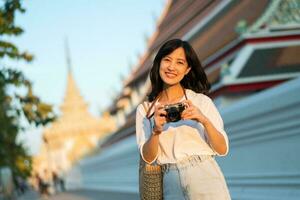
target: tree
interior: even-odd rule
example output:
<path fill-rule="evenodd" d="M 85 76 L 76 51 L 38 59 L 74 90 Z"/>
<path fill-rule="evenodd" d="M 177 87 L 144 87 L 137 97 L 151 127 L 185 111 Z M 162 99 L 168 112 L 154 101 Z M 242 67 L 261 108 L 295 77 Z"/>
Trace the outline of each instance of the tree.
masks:
<path fill-rule="evenodd" d="M 19 12 L 24 14 L 25 10 L 22 6 L 22 0 L 4 0 L 4 2 L 0 3 L 0 159 L 0 166 L 9 166 L 15 176 L 26 177 L 30 175 L 31 167 L 31 159 L 24 145 L 16 140 L 19 132 L 25 128 L 20 125 L 21 118 L 25 118 L 31 124 L 35 126 L 45 125 L 54 120 L 55 116 L 52 110 L 52 106 L 42 102 L 33 92 L 31 83 L 20 70 L 1 64 L 1 60 L 5 59 L 16 60 L 22 60 L 28 62 L 32 61 L 33 57 L 30 53 L 19 51 L 18 47 L 12 43 L 5 40 L 4 38 L 13 38 L 19 36 L 23 33 L 23 29 L 15 24 L 15 14 Z"/>

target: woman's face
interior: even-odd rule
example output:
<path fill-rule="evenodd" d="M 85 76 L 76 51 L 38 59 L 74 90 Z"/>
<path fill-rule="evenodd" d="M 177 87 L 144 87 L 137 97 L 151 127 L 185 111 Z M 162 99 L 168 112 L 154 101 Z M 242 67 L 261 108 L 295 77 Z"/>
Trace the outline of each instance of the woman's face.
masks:
<path fill-rule="evenodd" d="M 159 73 L 161 78 L 166 86 L 170 86 L 178 84 L 183 78 L 190 70 L 191 69 L 188 65 L 186 58 L 184 49 L 181 47 L 176 49 L 171 53 L 162 58 L 160 65 L 160 68 Z"/>

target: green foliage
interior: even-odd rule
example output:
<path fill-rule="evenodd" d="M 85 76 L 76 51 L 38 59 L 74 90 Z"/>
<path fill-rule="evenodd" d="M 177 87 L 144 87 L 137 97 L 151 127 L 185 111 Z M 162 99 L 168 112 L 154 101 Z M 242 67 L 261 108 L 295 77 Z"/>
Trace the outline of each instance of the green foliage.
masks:
<path fill-rule="evenodd" d="M 54 115 L 52 111 L 52 106 L 42 102 L 33 92 L 31 83 L 26 78 L 21 71 L 12 68 L 8 68 L 1 65 L 1 60 L 5 58 L 13 60 L 23 60 L 28 62 L 33 60 L 33 56 L 26 52 L 19 51 L 18 47 L 12 43 L 4 40 L 5 36 L 10 38 L 21 35 L 24 30 L 15 24 L 15 16 L 16 12 L 24 13 L 25 11 L 21 4 L 22 0 L 6 0 L 0 4 L 0 159 L 0 166 L 8 166 L 12 169 L 14 176 L 20 176 L 24 178 L 30 175 L 31 169 L 31 158 L 23 144 L 16 140 L 19 132 L 25 127 L 21 127 L 20 122 L 21 118 L 25 118 L 31 124 L 37 126 L 46 124 L 54 120 Z"/>
<path fill-rule="evenodd" d="M 15 16 L 16 12 L 20 12 L 24 14 L 25 10 L 21 5 L 21 1 L 19 0 L 5 0 L 3 6 L 4 7 L 0 7 L 0 36 L 17 36 L 23 33 L 23 29 L 15 25 Z M 15 59 L 23 59 L 27 61 L 31 61 L 33 58 L 33 56 L 26 52 L 19 52 L 18 48 L 13 44 L 9 42 L 1 40 L 0 38 L 0 58 L 4 58 L 2 57 L 7 56 L 10 58 Z"/>

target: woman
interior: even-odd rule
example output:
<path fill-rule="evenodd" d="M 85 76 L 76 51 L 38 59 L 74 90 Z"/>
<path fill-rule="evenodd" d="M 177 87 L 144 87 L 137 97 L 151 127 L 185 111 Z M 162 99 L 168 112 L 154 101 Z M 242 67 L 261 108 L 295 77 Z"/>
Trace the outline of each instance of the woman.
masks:
<path fill-rule="evenodd" d="M 150 75 L 152 89 L 148 97 L 148 110 L 141 104 L 137 107 L 136 122 L 136 131 L 137 141 L 142 159 L 146 162 L 150 164 L 155 162 L 163 167 L 163 195 L 165 200 L 179 200 L 184 199 L 197 200 L 201 199 L 210 200 L 228 200 L 230 197 L 224 177 L 217 163 L 214 158 L 215 155 L 221 156 L 225 156 L 228 152 L 229 147 L 227 134 L 224 130 L 223 121 L 219 113 L 212 100 L 206 95 L 210 87 L 206 75 L 194 50 L 187 42 L 179 39 L 173 39 L 165 43 L 159 50 L 154 60 Z M 166 105 L 171 105 L 182 101 L 184 108 L 180 115 L 181 119 L 172 123 L 166 109 Z"/>

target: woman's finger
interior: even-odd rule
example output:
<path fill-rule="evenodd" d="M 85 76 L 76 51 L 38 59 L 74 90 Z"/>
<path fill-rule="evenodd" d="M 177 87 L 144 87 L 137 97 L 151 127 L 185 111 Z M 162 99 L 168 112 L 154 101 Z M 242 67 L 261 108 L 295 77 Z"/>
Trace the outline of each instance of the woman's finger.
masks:
<path fill-rule="evenodd" d="M 162 116 L 161 116 L 157 118 L 159 119 L 158 120 L 159 124 L 164 125 L 162 124 L 166 123 L 166 118 Z"/>
<path fill-rule="evenodd" d="M 162 111 L 164 106 L 163 105 L 158 103 L 158 104 L 154 106 L 154 116 L 159 116 L 161 111 L 161 109 Z"/>
<path fill-rule="evenodd" d="M 163 106 L 159 104 L 157 106 L 156 104 L 154 108 L 156 112 L 157 111 L 161 109 L 162 109 Z"/>
<path fill-rule="evenodd" d="M 165 116 L 167 114 L 165 110 L 163 109 L 161 109 L 157 111 L 158 115 L 163 116 Z"/>
<path fill-rule="evenodd" d="M 182 114 L 183 118 L 184 117 L 188 116 L 192 114 L 192 110 L 185 110 Z"/>
<path fill-rule="evenodd" d="M 188 113 L 187 113 L 183 115 L 182 114 L 182 118 L 186 120 L 189 119 L 196 119 L 197 117 L 198 116 L 194 113 L 190 112 Z"/>
<path fill-rule="evenodd" d="M 191 100 L 187 100 L 183 101 L 183 102 L 189 106 L 187 107 L 193 106 L 193 102 L 192 104 Z"/>
<path fill-rule="evenodd" d="M 193 109 L 194 108 L 189 107 L 185 109 L 182 113 L 184 115 L 187 113 L 191 112 Z"/>

